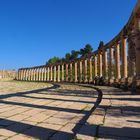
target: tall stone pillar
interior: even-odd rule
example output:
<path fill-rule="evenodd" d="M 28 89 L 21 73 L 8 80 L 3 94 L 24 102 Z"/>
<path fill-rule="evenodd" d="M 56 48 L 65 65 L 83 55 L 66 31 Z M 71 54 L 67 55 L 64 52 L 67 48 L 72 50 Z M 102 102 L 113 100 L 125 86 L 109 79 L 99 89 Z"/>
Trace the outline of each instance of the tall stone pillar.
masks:
<path fill-rule="evenodd" d="M 99 51 L 98 58 L 99 56 L 99 77 L 101 78 L 103 76 L 102 71 L 102 52 Z"/>
<path fill-rule="evenodd" d="M 73 62 L 71 62 L 70 65 L 70 82 L 73 82 Z"/>
<path fill-rule="evenodd" d="M 61 67 L 62 75 L 61 73 L 62 78 L 61 76 L 62 83 L 64 80 L 64 64 L 62 64 Z"/>
<path fill-rule="evenodd" d="M 87 83 L 87 59 L 85 59 L 84 62 L 84 83 Z"/>
<path fill-rule="evenodd" d="M 93 80 L 92 67 L 92 57 L 90 57 L 89 60 L 89 82 L 90 84 Z"/>
<path fill-rule="evenodd" d="M 30 69 L 30 81 L 32 81 L 32 69 Z"/>
<path fill-rule="evenodd" d="M 49 83 L 50 79 L 50 69 L 48 65 L 47 70 L 47 80 Z"/>
<path fill-rule="evenodd" d="M 41 77 L 40 72 L 40 68 L 38 68 L 38 81 L 40 81 Z"/>
<path fill-rule="evenodd" d="M 121 78 L 120 69 L 120 45 L 119 42 L 116 46 L 116 77 L 115 82 L 119 82 L 120 78 Z"/>
<path fill-rule="evenodd" d="M 77 62 L 74 62 L 74 81 L 77 82 L 78 81 L 77 76 Z"/>
<path fill-rule="evenodd" d="M 32 81 L 35 81 L 35 71 L 33 67 L 32 69 L 32 73 L 33 73 L 32 77 Z"/>
<path fill-rule="evenodd" d="M 43 81 L 45 82 L 47 80 L 47 76 L 46 65 L 44 68 L 44 76 Z"/>
<path fill-rule="evenodd" d="M 83 63 L 81 59 L 79 62 L 79 80 L 80 84 L 83 80 L 82 77 L 83 79 L 82 74 L 83 76 L 83 70 L 82 66 L 83 68 L 82 63 Z"/>
<path fill-rule="evenodd" d="M 53 66 L 50 66 L 50 81 L 53 81 Z"/>
<path fill-rule="evenodd" d="M 109 65 L 110 77 L 109 82 L 110 84 L 114 83 L 114 71 L 113 66 L 114 68 L 113 64 L 114 60 L 114 51 L 113 47 L 110 47 L 109 51 L 109 55 L 110 59 L 109 57 L 110 61 Z"/>
<path fill-rule="evenodd" d="M 136 88 L 137 86 L 140 90 L 140 17 L 137 17 L 135 21 L 135 35 L 136 35 L 135 39 L 135 43 L 136 47 L 135 46 L 136 52 L 136 80 L 135 78 Z"/>
<path fill-rule="evenodd" d="M 94 55 L 94 78 L 98 76 L 97 71 L 97 55 Z"/>
<path fill-rule="evenodd" d="M 103 52 L 103 66 L 104 76 L 105 82 L 107 85 L 108 81 L 108 53 L 106 49 L 104 49 Z"/>
<path fill-rule="evenodd" d="M 122 77 L 121 82 L 124 83 L 126 82 L 127 74 L 127 53 L 126 44 L 126 40 L 123 36 L 121 39 L 121 45 L 122 49 L 121 47 L 122 53 Z"/>
<path fill-rule="evenodd" d="M 68 64 L 66 64 L 66 82 L 68 82 Z"/>
<path fill-rule="evenodd" d="M 56 66 L 54 66 L 54 77 L 53 81 L 56 82 Z"/>
<path fill-rule="evenodd" d="M 23 74 L 22 76 L 23 70 L 21 68 L 20 77 L 21 81 L 23 76 Z M 2 78 L 4 78 L 4 75 L 3 77 L 4 73 L 2 70 Z"/>
<path fill-rule="evenodd" d="M 60 82 L 60 65 L 58 65 L 57 68 L 57 82 Z"/>
<path fill-rule="evenodd" d="M 32 79 L 32 69 L 29 69 L 29 81 L 33 80 Z"/>
<path fill-rule="evenodd" d="M 41 71 L 41 81 L 43 81 L 44 77 L 44 68 L 42 66 Z"/>
<path fill-rule="evenodd" d="M 34 81 L 36 81 L 36 68 L 34 68 Z"/>
<path fill-rule="evenodd" d="M 17 78 L 17 80 L 20 80 L 20 69 L 18 69 Z M 3 77 L 1 75 L 0 76 Z M 1 73 L 1 70 L 0 72 Z"/>

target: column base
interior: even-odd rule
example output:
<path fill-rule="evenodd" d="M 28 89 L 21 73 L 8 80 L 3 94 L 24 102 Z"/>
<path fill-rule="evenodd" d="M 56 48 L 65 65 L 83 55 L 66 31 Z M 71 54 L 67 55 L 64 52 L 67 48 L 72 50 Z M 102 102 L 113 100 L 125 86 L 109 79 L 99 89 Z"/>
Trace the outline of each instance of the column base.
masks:
<path fill-rule="evenodd" d="M 127 86 L 130 87 L 132 86 L 133 81 L 134 77 L 128 77 L 127 80 Z"/>
<path fill-rule="evenodd" d="M 88 83 L 88 80 L 84 80 L 84 83 Z"/>
<path fill-rule="evenodd" d="M 108 80 L 108 83 L 109 85 L 113 85 L 114 83 L 114 78 L 112 78 Z"/>
<path fill-rule="evenodd" d="M 104 80 L 104 85 L 108 85 L 109 84 L 108 80 L 109 81 L 107 76 Z"/>

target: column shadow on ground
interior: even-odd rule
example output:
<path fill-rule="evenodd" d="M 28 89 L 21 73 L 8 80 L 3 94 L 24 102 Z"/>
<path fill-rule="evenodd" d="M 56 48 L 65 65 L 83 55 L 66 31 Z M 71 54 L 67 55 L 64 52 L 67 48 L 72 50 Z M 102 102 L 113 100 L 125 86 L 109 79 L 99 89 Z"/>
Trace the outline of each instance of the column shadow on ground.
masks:
<path fill-rule="evenodd" d="M 94 102 L 93 103 L 93 107 L 90 111 L 73 109 L 63 108 L 46 106 L 29 104 L 30 103 L 21 103 L 17 102 L 5 101 L 2 99 L 6 99 L 12 97 L 26 97 L 26 95 L 33 94 L 40 94 L 40 92 L 45 91 L 45 92 L 48 91 L 50 92 L 53 88 L 53 90 L 59 88 L 60 86 L 55 84 L 53 87 L 42 89 L 35 90 L 24 92 L 8 94 L 9 95 L 1 95 L 0 98 L 0 103 L 5 104 L 22 106 L 34 108 L 39 108 L 43 109 L 61 111 L 73 113 L 80 113 L 84 114 L 84 116 L 76 125 L 73 129 L 73 133 L 74 134 L 60 131 L 57 131 L 57 133 L 61 133 L 60 138 L 63 137 L 63 139 L 73 139 L 76 134 L 78 130 L 81 126 L 79 124 L 84 122 L 85 123 L 88 118 L 95 109 L 98 104 L 100 101 L 97 99 L 95 105 L 94 107 Z M 24 134 L 28 136 L 31 136 L 35 138 L 44 139 L 48 139 L 45 137 L 49 137 L 46 135 L 48 134 L 50 138 L 50 134 L 53 135 L 54 135 L 56 131 L 51 129 L 48 129 L 40 127 L 27 124 L 10 120 L 6 119 L 1 119 L 0 122 L 0 126 L 12 131 L 15 132 L 22 134 Z M 81 95 L 86 93 L 83 93 L 88 91 L 83 91 L 80 93 L 81 91 L 78 90 L 73 93 L 73 90 L 68 90 L 66 96 L 71 95 L 71 93 L 76 94 L 77 92 L 77 95 L 75 96 L 86 97 L 86 95 L 84 96 Z M 33 128 L 32 130 L 28 131 L 26 131 L 23 129 L 24 127 L 29 129 Z M 65 101 L 76 102 L 75 100 L 74 100 L 67 100 Z M 50 131 L 54 133 L 47 134 L 50 132 Z M 94 92 L 91 94 L 94 94 L 95 90 Z M 65 95 L 65 93 L 62 94 Z M 85 103 L 87 102 L 82 102 Z M 20 130 L 21 127 L 21 132 Z M 54 95 L 56 95 L 55 93 Z M 57 100 L 59 100 L 58 98 Z M 50 94 L 51 96 L 51 93 Z M 88 96 L 89 98 L 89 95 Z M 28 99 L 28 96 L 27 97 Z M 61 99 L 60 100 L 61 102 Z"/>

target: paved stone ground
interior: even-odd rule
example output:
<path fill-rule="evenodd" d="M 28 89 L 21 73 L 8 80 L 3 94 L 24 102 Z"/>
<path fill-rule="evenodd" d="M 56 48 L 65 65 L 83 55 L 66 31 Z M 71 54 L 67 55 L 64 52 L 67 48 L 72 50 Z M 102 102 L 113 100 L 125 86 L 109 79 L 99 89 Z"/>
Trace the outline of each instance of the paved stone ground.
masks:
<path fill-rule="evenodd" d="M 79 139 L 88 140 L 93 140 L 93 134 L 95 139 L 102 140 L 140 140 L 140 94 L 132 93 L 129 91 L 125 92 L 120 89 L 119 89 L 112 87 L 97 87 L 102 90 L 103 95 L 102 100 L 100 104 L 96 109 L 90 116 L 85 125 L 82 126 L 82 127 L 77 134 L 77 138 Z"/>
<path fill-rule="evenodd" d="M 73 139 L 77 132 L 81 129 L 83 125 L 89 117 L 93 110 L 98 96 L 97 91 L 92 88 L 79 85 L 63 84 L 55 85 L 43 83 L 20 82 L 10 81 L 0 81 L 0 140 L 6 139 L 11 140 L 26 140 L 35 139 L 48 140 L 46 139 L 55 140 L 68 140 Z M 94 129 L 94 125 L 92 128 Z"/>
<path fill-rule="evenodd" d="M 95 87 L 101 89 L 97 91 L 95 90 L 93 85 L 63 84 L 55 84 L 55 85 L 43 83 L 20 82 L 10 81 L 0 81 L 0 140 L 6 139 L 11 140 L 28 140 L 32 139 L 49 140 L 70 140 L 72 139 L 79 140 L 140 140 L 140 94 L 136 94 L 129 92 L 125 92 L 119 89 L 112 87 Z M 100 104 L 101 98 L 102 100 Z"/>

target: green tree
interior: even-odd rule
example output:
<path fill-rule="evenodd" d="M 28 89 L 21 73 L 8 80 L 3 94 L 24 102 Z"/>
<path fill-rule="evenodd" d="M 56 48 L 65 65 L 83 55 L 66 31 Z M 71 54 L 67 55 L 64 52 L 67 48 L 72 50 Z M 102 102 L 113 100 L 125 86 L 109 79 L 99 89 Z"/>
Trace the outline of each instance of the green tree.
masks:
<path fill-rule="evenodd" d="M 92 50 L 93 50 L 92 46 L 89 44 L 85 45 L 86 46 L 82 49 L 80 49 L 80 53 L 81 57 L 86 57 L 90 55 L 91 53 L 92 55 Z"/>
<path fill-rule="evenodd" d="M 47 64 L 54 64 L 62 61 L 61 60 L 59 57 L 54 56 L 54 57 L 49 59 L 46 63 Z"/>
<path fill-rule="evenodd" d="M 73 60 L 78 58 L 79 54 L 79 52 L 74 50 L 72 50 L 71 53 L 71 58 L 69 59 Z"/>
<path fill-rule="evenodd" d="M 69 61 L 71 58 L 71 54 L 70 53 L 66 53 L 65 57 L 65 61 Z"/>

